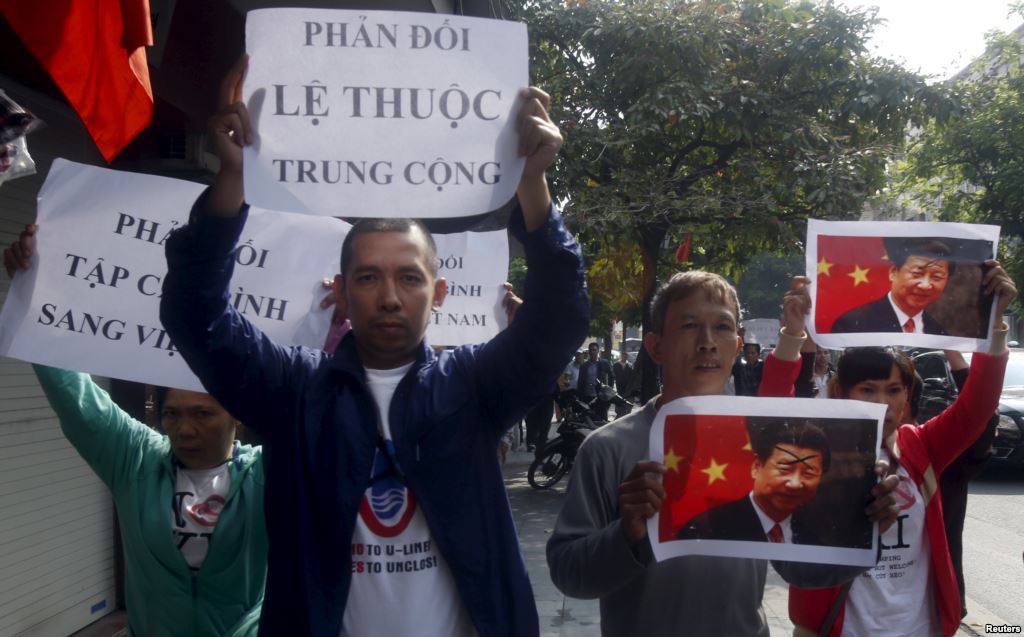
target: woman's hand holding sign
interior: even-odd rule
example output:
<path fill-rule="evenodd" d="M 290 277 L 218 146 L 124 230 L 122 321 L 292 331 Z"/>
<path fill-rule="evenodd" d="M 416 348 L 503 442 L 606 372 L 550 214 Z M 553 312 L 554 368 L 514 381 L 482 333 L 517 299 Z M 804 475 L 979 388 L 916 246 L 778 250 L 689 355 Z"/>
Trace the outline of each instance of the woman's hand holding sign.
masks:
<path fill-rule="evenodd" d="M 996 306 L 995 311 L 997 320 L 1001 320 L 1006 310 L 1017 294 L 1017 287 L 997 260 L 988 260 L 984 262 L 986 270 L 983 276 L 982 285 L 987 295 L 995 295 Z M 999 329 L 999 324 L 996 324 L 996 329 Z"/>
<path fill-rule="evenodd" d="M 805 336 L 806 319 L 811 309 L 811 300 L 809 292 L 810 279 L 804 276 L 794 276 L 791 282 L 791 286 L 784 296 L 783 303 L 784 325 L 783 330 L 787 335 L 797 337 Z"/>

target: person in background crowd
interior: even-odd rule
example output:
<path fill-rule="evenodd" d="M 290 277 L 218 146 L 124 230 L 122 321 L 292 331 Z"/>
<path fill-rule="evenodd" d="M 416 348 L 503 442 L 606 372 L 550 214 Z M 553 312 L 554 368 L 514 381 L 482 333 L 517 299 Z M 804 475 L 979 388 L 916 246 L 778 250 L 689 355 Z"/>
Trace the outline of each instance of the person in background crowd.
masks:
<path fill-rule="evenodd" d="M 39 365 L 32 366 L 67 440 L 111 491 L 116 506 L 125 559 L 125 600 L 130 634 L 163 637 L 186 635 L 201 637 L 256 637 L 261 610 L 267 564 L 267 538 L 264 517 L 264 470 L 261 448 L 238 444 L 235 438 L 239 424 L 210 394 L 178 389 L 158 390 L 155 405 L 165 436 L 129 416 L 86 374 Z M 4 250 L 4 263 L 9 277 L 29 267 L 35 247 L 36 225 L 29 225 L 14 244 Z"/>
<path fill-rule="evenodd" d="M 618 360 L 613 364 L 612 369 L 616 387 L 620 395 L 626 400 L 631 400 L 631 398 L 627 393 L 630 389 L 632 383 L 633 367 L 629 360 L 627 353 L 624 350 L 619 352 Z M 616 402 L 616 418 L 620 418 L 632 411 L 632 405 L 621 402 Z"/>
<path fill-rule="evenodd" d="M 763 372 L 763 363 L 760 359 L 761 346 L 754 339 L 743 343 L 742 352 L 742 358 L 736 361 L 732 369 L 732 374 L 734 381 L 735 395 L 742 396 L 757 396 Z"/>
<path fill-rule="evenodd" d="M 578 391 L 578 386 L 581 367 L 584 363 L 587 354 L 582 350 L 578 350 L 564 371 L 566 378 L 565 384 L 566 386 L 565 390 L 571 390 Z"/>
<path fill-rule="evenodd" d="M 580 366 L 577 390 L 582 400 L 589 401 L 596 397 L 599 385 L 605 385 L 614 387 L 614 379 L 611 367 L 608 360 L 600 357 L 600 346 L 598 342 L 593 342 L 588 345 L 587 352 L 587 357 Z"/>
<path fill-rule="evenodd" d="M 826 348 L 817 347 L 814 355 L 812 379 L 814 390 L 814 397 L 824 399 L 828 397 L 828 387 L 830 382 L 834 375 L 834 370 L 832 367 L 829 356 L 829 352 Z"/>
<path fill-rule="evenodd" d="M 801 353 L 802 363 L 801 369 L 795 385 L 795 397 L 828 399 L 828 386 L 835 373 L 830 360 L 829 350 L 816 345 L 808 338 Z"/>
<path fill-rule="evenodd" d="M 592 341 L 587 348 L 587 358 L 580 367 L 577 391 L 581 399 L 585 402 L 592 403 L 597 396 L 598 389 L 601 385 L 614 386 L 614 380 L 609 360 L 600 357 L 600 344 Z M 591 411 L 596 419 L 600 421 L 607 420 L 608 404 L 596 403 L 591 406 Z"/>
<path fill-rule="evenodd" d="M 533 451 L 539 457 L 548 438 L 555 409 L 555 400 L 558 389 L 543 399 L 527 413 L 525 420 L 526 426 L 526 441 L 527 451 Z"/>
<path fill-rule="evenodd" d="M 627 352 L 623 351 L 619 352 L 618 360 L 612 366 L 615 385 L 620 391 L 624 391 L 629 384 L 630 378 L 633 368 L 629 360 Z"/>

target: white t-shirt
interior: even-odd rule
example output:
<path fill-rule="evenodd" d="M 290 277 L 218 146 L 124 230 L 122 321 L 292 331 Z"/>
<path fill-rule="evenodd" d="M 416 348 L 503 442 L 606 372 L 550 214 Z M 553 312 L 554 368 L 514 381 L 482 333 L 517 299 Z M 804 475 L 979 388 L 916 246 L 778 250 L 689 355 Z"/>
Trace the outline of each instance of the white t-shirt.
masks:
<path fill-rule="evenodd" d="M 901 465 L 897 472 L 901 482 L 894 494 L 902 509 L 897 520 L 881 537 L 881 558 L 875 568 L 863 573 L 854 580 L 846 604 L 842 635 L 846 637 L 860 637 L 868 635 L 899 635 L 909 637 L 932 637 L 941 635 L 940 625 L 936 611 L 930 575 L 930 547 L 925 527 L 925 504 L 919 489 Z"/>
<path fill-rule="evenodd" d="M 820 375 L 814 372 L 812 379 L 814 386 L 817 390 L 815 398 L 822 399 L 828 399 L 828 384 L 831 377 L 826 373 Z"/>
<path fill-rule="evenodd" d="M 401 470 L 396 465 L 388 418 L 388 408 L 397 385 L 412 364 L 390 370 L 366 370 L 368 387 L 378 407 L 378 427 L 383 441 L 375 457 L 370 485 L 363 497 L 352 540 L 352 578 L 340 635 L 344 637 L 471 636 L 476 634 L 454 582 L 450 569 L 436 545 L 421 509 L 417 506 L 413 493 L 406 488 Z"/>
<path fill-rule="evenodd" d="M 176 472 L 176 483 L 171 516 L 172 533 L 179 549 L 192 570 L 199 570 L 204 562 L 208 549 L 210 539 L 225 504 L 231 481 L 228 461 L 212 469 L 194 470 L 179 467 Z"/>

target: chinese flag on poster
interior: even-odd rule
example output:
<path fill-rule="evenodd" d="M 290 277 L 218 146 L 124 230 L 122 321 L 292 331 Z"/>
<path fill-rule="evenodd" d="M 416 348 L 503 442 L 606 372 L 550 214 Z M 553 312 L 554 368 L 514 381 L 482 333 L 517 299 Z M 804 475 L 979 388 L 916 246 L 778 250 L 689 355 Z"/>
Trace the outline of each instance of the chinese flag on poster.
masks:
<path fill-rule="evenodd" d="M 664 429 L 664 464 L 667 468 L 662 480 L 666 493 L 659 519 L 659 542 L 674 540 L 679 528 L 693 517 L 708 509 L 740 498 L 749 493 L 753 483 L 751 472 L 754 456 L 751 450 L 745 416 L 673 415 L 666 418 Z"/>
<path fill-rule="evenodd" d="M 153 44 L 148 0 L 0 0 L 0 14 L 46 70 L 80 117 L 101 153 L 108 163 L 140 132 L 150 124 L 153 112 L 153 99 L 144 47 Z"/>
<path fill-rule="evenodd" d="M 889 277 L 890 263 L 881 237 L 832 236 L 818 235 L 817 258 L 817 294 L 815 306 L 815 330 L 821 333 L 830 333 L 834 321 L 848 310 L 883 297 L 891 288 Z"/>

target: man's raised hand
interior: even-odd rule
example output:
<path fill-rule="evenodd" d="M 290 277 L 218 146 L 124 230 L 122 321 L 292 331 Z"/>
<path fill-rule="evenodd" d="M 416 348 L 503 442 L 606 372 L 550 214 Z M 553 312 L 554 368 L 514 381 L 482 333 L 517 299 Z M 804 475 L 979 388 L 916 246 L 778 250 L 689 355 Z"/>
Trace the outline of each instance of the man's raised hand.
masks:
<path fill-rule="evenodd" d="M 563 140 L 560 130 L 551 120 L 548 114 L 550 99 L 547 93 L 534 86 L 521 91 L 524 101 L 517 118 L 517 125 L 519 136 L 519 153 L 526 158 L 524 170 L 517 189 L 517 194 L 523 213 L 526 230 L 531 231 L 541 226 L 548 216 L 551 203 L 545 172 L 553 162 L 562 144 Z"/>
<path fill-rule="evenodd" d="M 985 260 L 986 271 L 983 276 L 982 284 L 987 295 L 995 295 L 997 321 L 1001 319 L 1010 303 L 1016 296 L 1018 291 L 1013 281 L 997 260 Z"/>
<path fill-rule="evenodd" d="M 550 98 L 548 94 L 535 86 L 522 90 L 524 103 L 519 113 L 517 122 L 519 134 L 519 153 L 526 158 L 523 179 L 542 177 L 547 169 L 553 162 L 563 143 L 563 139 L 560 130 L 551 120 L 548 113 Z"/>
<path fill-rule="evenodd" d="M 207 202 L 207 212 L 216 216 L 236 216 L 244 200 L 242 148 L 252 142 L 254 133 L 248 112 L 242 101 L 242 88 L 248 65 L 248 56 L 243 54 L 221 82 L 218 97 L 218 111 L 208 122 L 208 132 L 221 165 Z"/>

